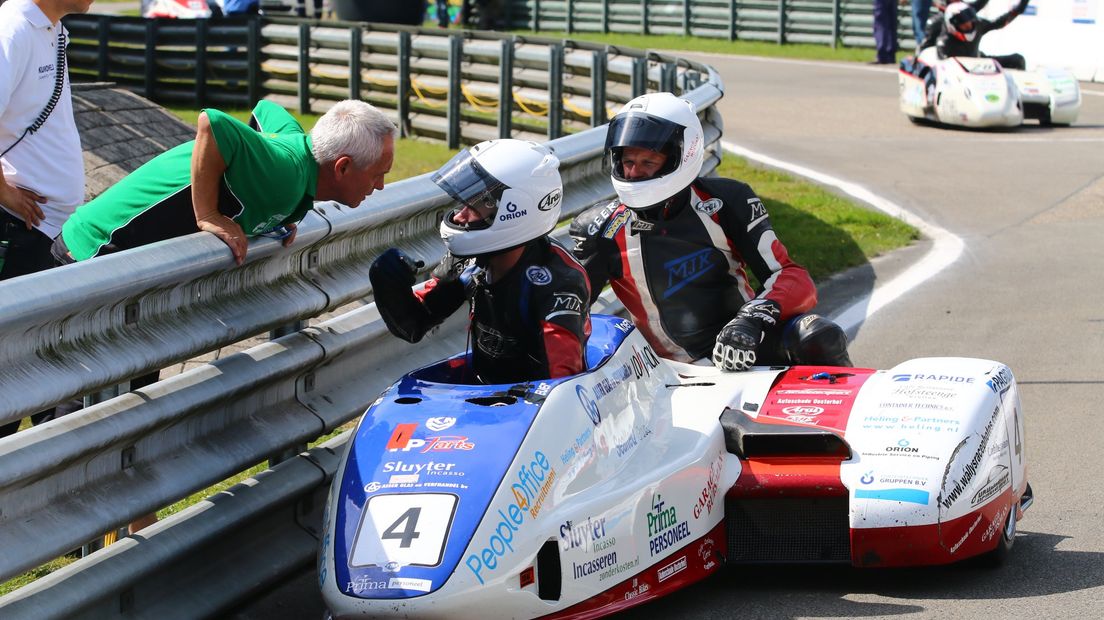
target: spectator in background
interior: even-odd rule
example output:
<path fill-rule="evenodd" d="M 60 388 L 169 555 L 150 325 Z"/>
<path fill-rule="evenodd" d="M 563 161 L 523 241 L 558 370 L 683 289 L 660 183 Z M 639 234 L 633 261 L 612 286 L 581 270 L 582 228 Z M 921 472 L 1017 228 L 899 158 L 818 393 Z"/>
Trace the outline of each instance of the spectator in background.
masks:
<path fill-rule="evenodd" d="M 925 37 L 927 22 L 932 4 L 932 0 L 911 0 L 911 22 L 915 41 L 918 47 Z"/>
<path fill-rule="evenodd" d="M 238 265 L 244 261 L 250 236 L 277 236 L 288 246 L 294 241 L 296 225 L 316 201 L 334 200 L 354 208 L 376 189 L 384 187 L 384 177 L 392 165 L 396 127 L 383 113 L 363 101 L 341 101 L 319 119 L 309 137 L 291 115 L 274 102 L 260 101 L 254 109 L 249 126 L 218 110 L 208 109 L 199 115 L 196 139 L 176 147 L 150 160 L 92 201 L 78 208 L 65 224 L 52 249 L 56 259 L 65 264 L 200 231 L 212 232 L 229 246 Z"/>
<path fill-rule="evenodd" d="M 467 0 L 463 0 L 461 12 L 463 22 L 467 28 L 473 27 L 479 30 L 494 30 L 501 26 L 500 19 L 500 9 L 499 0 Z M 477 19 L 473 19 L 472 12 L 472 7 L 473 1 L 477 9 Z"/>
<path fill-rule="evenodd" d="M 897 29 L 897 0 L 874 0 L 873 9 L 873 32 L 875 41 L 876 57 L 870 64 L 896 64 L 896 52 L 898 48 Z"/>
<path fill-rule="evenodd" d="M 450 21 L 449 10 L 449 4 L 448 0 L 436 0 L 436 9 L 437 21 L 439 28 L 448 28 Z"/>
<path fill-rule="evenodd" d="M 63 223 L 83 200 L 85 182 L 82 150 L 74 118 L 69 79 L 65 59 L 68 34 L 60 20 L 67 14 L 88 12 L 93 0 L 10 0 L 0 5 L 0 208 L 0 281 L 50 268 L 55 265 L 50 253 L 51 240 L 58 234 Z M 51 409 L 31 416 L 36 424 L 61 413 Z M 0 425 L 0 438 L 18 430 L 19 421 Z"/>

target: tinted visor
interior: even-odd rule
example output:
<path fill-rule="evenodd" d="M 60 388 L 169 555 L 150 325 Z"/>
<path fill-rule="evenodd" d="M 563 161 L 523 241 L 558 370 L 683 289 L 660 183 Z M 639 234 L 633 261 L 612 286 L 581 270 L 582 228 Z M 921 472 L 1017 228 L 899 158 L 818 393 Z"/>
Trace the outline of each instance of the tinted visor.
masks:
<path fill-rule="evenodd" d="M 484 169 L 467 149 L 456 155 L 430 178 L 460 205 L 449 213 L 445 217 L 445 224 L 463 230 L 483 229 L 490 226 L 494 219 L 502 194 L 508 187 Z M 466 223 L 458 223 L 454 217 L 462 210 L 466 205 L 483 217 L 480 220 Z"/>
<path fill-rule="evenodd" d="M 625 180 L 620 160 L 623 147 L 639 147 L 662 153 L 667 157 L 662 168 L 654 176 L 662 176 L 677 168 L 681 159 L 685 126 L 639 111 L 633 111 L 626 114 L 617 116 L 610 122 L 605 147 L 609 157 L 607 161 L 612 175 L 621 180 Z"/>

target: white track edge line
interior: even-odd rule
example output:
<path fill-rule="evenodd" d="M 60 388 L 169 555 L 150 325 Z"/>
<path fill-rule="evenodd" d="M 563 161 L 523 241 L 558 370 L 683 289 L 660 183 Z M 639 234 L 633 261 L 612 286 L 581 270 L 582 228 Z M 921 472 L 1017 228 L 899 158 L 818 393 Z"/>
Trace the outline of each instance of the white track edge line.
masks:
<path fill-rule="evenodd" d="M 727 152 L 796 174 L 822 184 L 832 186 L 886 214 L 912 225 L 933 241 L 932 247 L 922 259 L 885 283 L 877 286 L 870 292 L 831 317 L 845 332 L 854 333 L 855 329 L 876 312 L 954 263 L 964 251 L 963 239 L 946 230 L 927 222 L 909 211 L 859 185 L 798 165 L 783 161 L 726 141 L 721 141 L 722 148 Z"/>

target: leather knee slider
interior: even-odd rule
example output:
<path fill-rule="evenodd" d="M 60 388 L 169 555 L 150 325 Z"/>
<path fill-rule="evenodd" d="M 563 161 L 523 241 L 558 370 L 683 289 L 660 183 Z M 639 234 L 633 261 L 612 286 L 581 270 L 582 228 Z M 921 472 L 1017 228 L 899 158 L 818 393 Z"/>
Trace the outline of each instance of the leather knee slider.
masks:
<path fill-rule="evenodd" d="M 804 365 L 819 365 L 849 367 L 853 366 L 847 351 L 848 340 L 843 330 L 835 322 L 816 314 L 805 314 L 793 319 L 787 327 L 783 340 L 783 345 L 792 363 Z"/>

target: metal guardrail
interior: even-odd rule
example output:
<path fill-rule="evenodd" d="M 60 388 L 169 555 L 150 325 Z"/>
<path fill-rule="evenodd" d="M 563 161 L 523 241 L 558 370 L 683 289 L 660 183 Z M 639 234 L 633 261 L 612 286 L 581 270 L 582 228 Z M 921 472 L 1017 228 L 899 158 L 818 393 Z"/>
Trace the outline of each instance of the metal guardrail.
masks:
<path fill-rule="evenodd" d="M 806 43 L 836 46 L 873 47 L 872 3 L 856 0 L 504 0 L 503 17 L 509 28 L 542 31 L 659 34 L 786 43 Z M 898 13 L 898 37 L 903 46 L 907 41 L 915 45 L 909 12 L 901 9 Z"/>
<path fill-rule="evenodd" d="M 356 417 L 402 371 L 452 353 L 464 346 L 462 315 L 440 327 L 437 336 L 415 347 L 391 337 L 370 305 L 338 317 L 0 440 L 0 580 L 59 556 L 90 539 L 280 453 L 297 450 L 316 437 Z M 431 265 L 444 253 L 435 229 L 449 199 L 423 176 L 390 185 L 357 210 L 323 204 L 301 224 L 295 246 L 285 249 L 272 239 L 253 242 L 245 265 L 234 268 L 222 243 L 210 235 L 197 234 L 18 279 L 0 282 L 0 421 L 12 420 L 55 402 L 126 379 L 289 322 L 304 319 L 371 295 L 367 268 L 379 251 L 394 244 Z M 322 499 L 336 463 L 331 449 L 317 448 L 265 474 L 252 483 L 200 505 L 0 598 L 0 617 L 193 617 L 217 613 L 309 562 L 314 553 Z M 605 131 L 595 128 L 551 141 L 562 162 L 567 217 L 613 194 L 601 166 Z M 708 146 L 707 171 L 719 164 L 720 117 L 713 105 L 724 89 L 715 71 L 679 61 L 663 81 L 701 85 L 685 94 L 702 112 Z"/>

